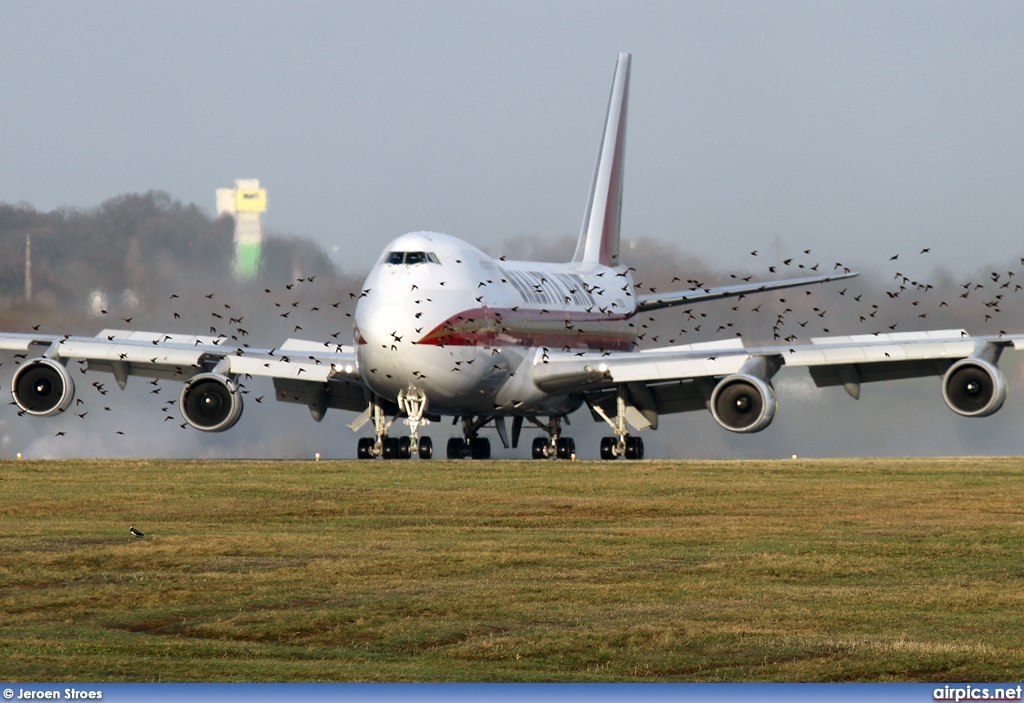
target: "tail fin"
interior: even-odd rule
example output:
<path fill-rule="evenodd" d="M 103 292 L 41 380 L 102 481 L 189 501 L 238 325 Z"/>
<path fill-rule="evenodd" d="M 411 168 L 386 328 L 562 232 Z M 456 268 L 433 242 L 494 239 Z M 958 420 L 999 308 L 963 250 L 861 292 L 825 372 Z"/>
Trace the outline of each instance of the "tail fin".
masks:
<path fill-rule="evenodd" d="M 590 262 L 613 266 L 618 264 L 621 208 L 625 144 L 625 134 L 631 54 L 619 53 L 617 59 L 602 141 L 580 237 L 572 260 L 578 262 Z"/>

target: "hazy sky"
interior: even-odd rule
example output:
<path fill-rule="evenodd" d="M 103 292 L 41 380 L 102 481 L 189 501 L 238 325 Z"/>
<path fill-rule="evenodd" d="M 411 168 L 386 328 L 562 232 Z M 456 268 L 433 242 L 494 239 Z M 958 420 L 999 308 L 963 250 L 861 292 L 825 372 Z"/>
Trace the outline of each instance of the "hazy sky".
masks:
<path fill-rule="evenodd" d="M 258 177 L 269 190 L 268 229 L 315 238 L 350 272 L 365 269 L 388 240 L 409 230 L 434 229 L 460 236 L 494 253 L 511 236 L 576 236 L 591 177 L 617 51 L 634 53 L 628 128 L 623 238 L 658 237 L 723 266 L 752 267 L 750 249 L 813 249 L 825 259 L 872 264 L 894 253 L 932 247 L 935 260 L 957 272 L 1024 257 L 1024 2 L 527 2 L 47 2 L 8 0 L 0 5 L 0 202 L 26 201 L 39 209 L 93 206 L 117 194 L 159 189 L 213 212 L 215 190 L 240 177 Z"/>

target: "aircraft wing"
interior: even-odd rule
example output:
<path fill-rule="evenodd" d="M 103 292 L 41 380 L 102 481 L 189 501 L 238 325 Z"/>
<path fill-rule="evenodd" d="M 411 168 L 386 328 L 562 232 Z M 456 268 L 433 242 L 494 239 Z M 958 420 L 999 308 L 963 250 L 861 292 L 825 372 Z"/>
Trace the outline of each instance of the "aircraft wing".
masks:
<path fill-rule="evenodd" d="M 278 348 L 264 349 L 225 345 L 222 338 L 106 329 L 94 337 L 17 334 L 0 335 L 0 350 L 12 351 L 20 368 L 14 375 L 14 390 L 22 410 L 37 415 L 51 415 L 64 410 L 74 398 L 74 381 L 65 366 L 68 362 L 84 362 L 88 370 L 110 372 L 122 389 L 131 375 L 182 381 L 188 387 L 203 380 L 206 390 L 219 396 L 219 402 L 238 410 L 228 424 L 218 422 L 208 427 L 185 416 L 198 429 L 221 430 L 231 426 L 242 410 L 237 380 L 259 376 L 272 378 L 278 401 L 307 404 L 316 420 L 330 407 L 359 411 L 365 409 L 366 401 L 353 347 L 290 338 Z M 39 382 L 46 393 L 35 394 L 32 387 Z"/>
<path fill-rule="evenodd" d="M 708 408 L 722 426 L 736 432 L 753 432 L 765 428 L 774 415 L 776 396 L 770 380 L 781 367 L 806 367 L 818 387 L 842 385 L 853 398 L 859 397 L 861 383 L 929 376 L 943 376 L 943 397 L 951 409 L 965 416 L 983 416 L 999 410 L 1007 390 L 997 363 L 1004 348 L 1024 349 L 1024 335 L 972 337 L 962 330 L 937 330 L 933 331 L 812 338 L 809 343 L 791 345 L 747 347 L 738 339 L 633 352 L 597 353 L 551 352 L 533 366 L 533 380 L 540 389 L 554 393 L 583 392 L 596 418 L 614 414 L 620 389 L 626 389 L 626 418 L 636 429 L 656 428 L 658 415 Z M 753 411 L 737 407 L 753 401 Z"/>
<path fill-rule="evenodd" d="M 843 272 L 818 276 L 754 283 L 744 283 L 734 285 L 708 288 L 698 287 L 689 290 L 675 291 L 665 293 L 637 295 L 638 311 L 650 311 L 679 305 L 731 297 L 735 297 L 767 291 L 796 287 L 841 280 L 857 276 L 859 272 Z"/>

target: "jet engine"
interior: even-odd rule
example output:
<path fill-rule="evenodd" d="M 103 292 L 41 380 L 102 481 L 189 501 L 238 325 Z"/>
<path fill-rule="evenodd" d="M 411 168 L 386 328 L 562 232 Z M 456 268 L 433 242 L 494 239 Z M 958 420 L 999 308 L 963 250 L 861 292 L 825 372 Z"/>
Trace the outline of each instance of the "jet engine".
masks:
<path fill-rule="evenodd" d="M 64 365 L 57 361 L 45 358 L 38 358 L 26 362 L 14 375 L 12 381 L 12 395 L 15 402 L 21 410 L 35 416 L 52 416 L 64 411 L 70 406 L 74 396 L 74 382 Z"/>
<path fill-rule="evenodd" d="M 949 408 L 958 414 L 969 417 L 982 417 L 990 415 L 1000 409 L 1006 397 L 1007 387 L 1003 375 L 993 363 L 980 358 L 965 358 L 953 364 L 944 375 L 942 381 L 942 390 L 943 398 Z"/>
<path fill-rule="evenodd" d="M 209 432 L 215 432 L 227 430 L 234 425 L 242 414 L 243 406 L 242 396 L 234 382 L 229 378 L 213 373 L 203 373 L 195 376 L 185 383 L 179 402 L 180 411 L 185 420 L 196 429 Z"/>
<path fill-rule="evenodd" d="M 715 387 L 711 399 L 711 411 L 715 420 L 726 429 L 740 433 L 750 433 L 759 431 L 770 425 L 776 410 L 776 397 L 772 386 L 760 378 L 744 374 L 736 374 L 725 378 Z"/>

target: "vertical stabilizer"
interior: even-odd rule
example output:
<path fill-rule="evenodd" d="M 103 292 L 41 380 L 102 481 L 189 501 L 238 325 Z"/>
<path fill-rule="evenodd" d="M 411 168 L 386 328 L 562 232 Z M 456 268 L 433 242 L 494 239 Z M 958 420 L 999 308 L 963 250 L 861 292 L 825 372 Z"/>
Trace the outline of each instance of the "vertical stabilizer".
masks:
<path fill-rule="evenodd" d="M 578 244 L 572 261 L 600 263 L 611 266 L 618 264 L 626 121 L 631 54 L 620 53 L 617 59 L 604 130 L 593 181 Z"/>

